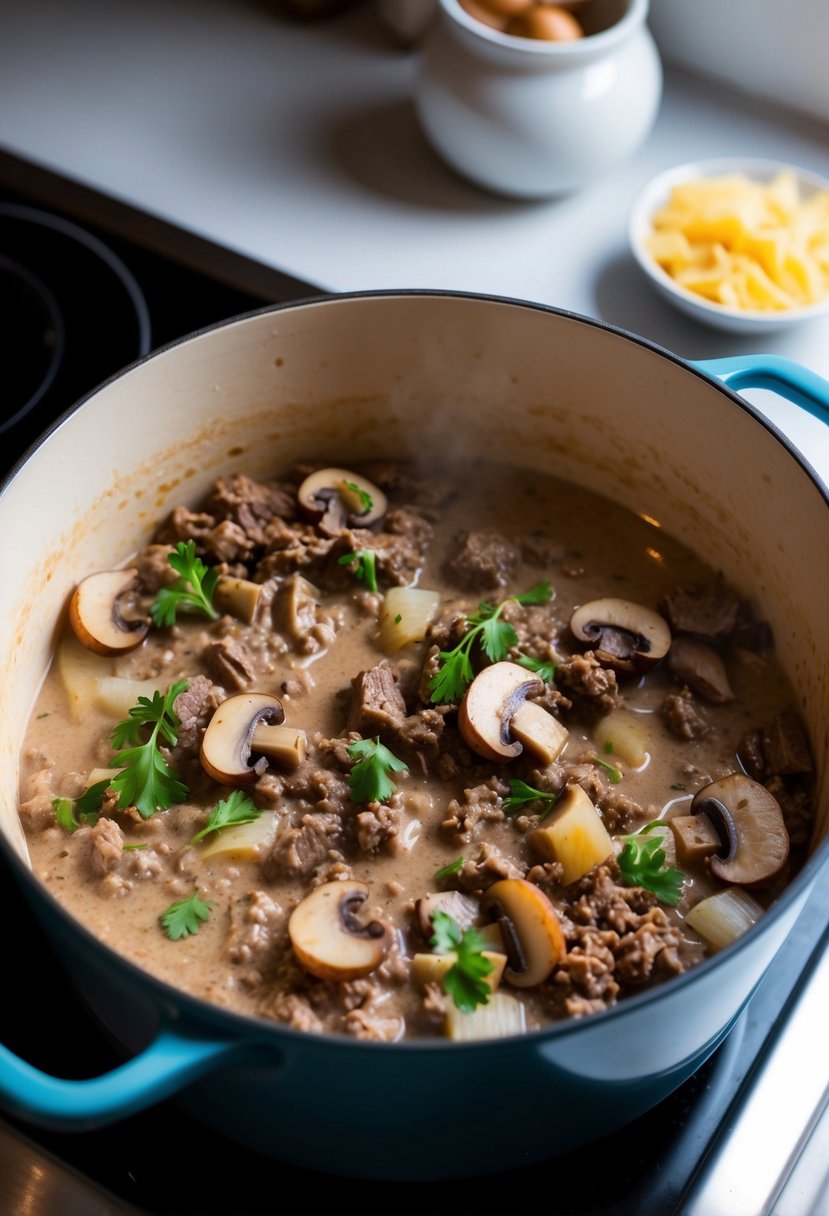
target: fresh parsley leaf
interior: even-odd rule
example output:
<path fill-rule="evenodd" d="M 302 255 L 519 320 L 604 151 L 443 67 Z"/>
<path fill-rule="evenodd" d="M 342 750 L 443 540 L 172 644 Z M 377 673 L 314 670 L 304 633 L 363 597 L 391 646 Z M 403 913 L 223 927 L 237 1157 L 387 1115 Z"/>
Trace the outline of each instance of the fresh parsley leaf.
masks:
<path fill-rule="evenodd" d="M 214 831 L 220 831 L 228 827 L 253 822 L 260 818 L 262 813 L 254 804 L 251 799 L 243 794 L 241 790 L 235 789 L 226 800 L 220 800 L 211 812 L 207 822 L 203 828 L 192 837 L 190 844 L 195 844 Z"/>
<path fill-rule="evenodd" d="M 517 662 L 522 666 L 538 675 L 541 680 L 545 683 L 550 683 L 554 679 L 556 670 L 556 664 L 552 661 L 544 661 L 536 659 L 522 653 L 518 653 Z"/>
<path fill-rule="evenodd" d="M 374 551 L 366 549 L 360 549 L 354 552 L 341 556 L 338 560 L 339 565 L 354 567 L 352 572 L 357 580 L 365 583 L 369 591 L 376 593 L 378 589 L 376 573 L 376 555 Z"/>
<path fill-rule="evenodd" d="M 344 480 L 342 486 L 358 498 L 361 506 L 360 515 L 364 515 L 371 511 L 373 504 L 373 499 L 370 493 L 360 487 L 352 481 Z"/>
<path fill-rule="evenodd" d="M 194 540 L 180 541 L 168 558 L 169 564 L 180 576 L 171 586 L 160 588 L 150 608 L 150 616 L 156 626 L 170 626 L 175 623 L 177 610 L 183 609 L 200 613 L 212 619 L 218 619 L 219 613 L 213 608 L 212 600 L 219 578 L 218 568 L 208 568 L 202 560 L 196 556 Z"/>
<path fill-rule="evenodd" d="M 612 741 L 609 740 L 605 742 L 603 750 L 605 754 L 612 754 L 614 750 Z"/>
<path fill-rule="evenodd" d="M 147 842 L 140 843 L 125 843 L 122 847 L 122 851 L 133 851 L 142 850 L 147 847 Z"/>
<path fill-rule="evenodd" d="M 402 620 L 402 615 L 399 613 L 397 613 L 394 618 L 394 623 L 399 624 Z"/>
<path fill-rule="evenodd" d="M 492 663 L 502 661 L 518 642 L 516 631 L 511 624 L 499 618 L 507 603 L 538 604 L 547 602 L 554 596 L 550 583 L 544 582 L 536 585 L 527 592 L 506 598 L 496 607 L 486 602 L 479 603 L 478 612 L 467 616 L 468 630 L 451 652 L 440 652 L 441 666 L 429 682 L 432 703 L 449 703 L 459 700 L 475 676 L 469 654 L 476 639 Z"/>
<path fill-rule="evenodd" d="M 463 932 L 453 918 L 439 909 L 432 916 L 433 935 L 429 942 L 438 953 L 455 953 L 456 960 L 443 978 L 443 988 L 463 1013 L 472 1013 L 478 1005 L 485 1005 L 489 1003 L 490 989 L 484 978 L 493 970 L 491 961 L 482 956 L 488 945 L 480 931 L 472 927 Z"/>
<path fill-rule="evenodd" d="M 83 824 L 93 824 L 97 822 L 105 793 L 111 784 L 108 778 L 90 785 L 80 797 L 74 800 L 60 797 L 51 799 L 58 825 L 71 834 Z"/>
<path fill-rule="evenodd" d="M 674 906 L 681 900 L 684 877 L 683 872 L 666 865 L 666 854 L 664 848 L 664 837 L 653 833 L 659 830 L 668 831 L 667 825 L 662 821 L 653 821 L 636 833 L 620 837 L 625 845 L 616 859 L 624 882 L 629 885 L 642 887 L 654 893 L 661 902 Z"/>
<path fill-rule="evenodd" d="M 197 889 L 190 896 L 173 902 L 160 916 L 161 923 L 168 938 L 173 941 L 185 938 L 198 932 L 202 923 L 208 919 L 214 901 L 202 900 Z"/>
<path fill-rule="evenodd" d="M 685 792 L 687 788 L 686 784 L 680 783 L 673 783 L 670 787 L 672 790 Z"/>
<path fill-rule="evenodd" d="M 502 809 L 507 816 L 517 813 L 520 808 L 531 801 L 544 800 L 553 803 L 558 800 L 559 794 L 541 791 L 520 780 L 513 779 L 508 782 L 511 794 L 502 802 Z M 552 810 L 552 806 L 549 806 L 547 813 Z"/>
<path fill-rule="evenodd" d="M 170 805 L 184 801 L 189 791 L 169 766 L 159 748 L 159 738 L 171 746 L 176 745 L 179 720 L 173 708 L 174 700 L 190 686 L 185 679 L 172 684 L 163 695 L 156 689 L 152 698 L 138 697 L 138 703 L 129 710 L 129 717 L 116 724 L 110 737 L 113 748 L 120 749 L 112 762 L 123 769 L 109 783 L 118 794 L 118 806 L 122 809 L 134 804 L 143 818 L 149 818 L 159 809 L 168 809 Z M 152 726 L 149 738 L 142 743 L 142 727 L 148 724 Z"/>
<path fill-rule="evenodd" d="M 616 784 L 622 779 L 622 775 L 621 771 L 607 761 L 603 759 L 599 756 L 594 754 L 591 758 L 592 762 L 600 766 L 607 771 L 611 784 Z"/>
<path fill-rule="evenodd" d="M 461 870 L 464 864 L 465 859 L 462 855 L 452 862 L 438 870 L 434 876 L 435 880 L 440 880 L 455 874 Z"/>
<path fill-rule="evenodd" d="M 407 765 L 387 749 L 377 737 L 373 739 L 354 741 L 347 749 L 350 758 L 356 761 L 349 775 L 349 783 L 352 799 L 357 803 L 372 802 L 387 802 L 397 788 L 388 776 L 388 772 L 402 772 L 407 770 Z"/>

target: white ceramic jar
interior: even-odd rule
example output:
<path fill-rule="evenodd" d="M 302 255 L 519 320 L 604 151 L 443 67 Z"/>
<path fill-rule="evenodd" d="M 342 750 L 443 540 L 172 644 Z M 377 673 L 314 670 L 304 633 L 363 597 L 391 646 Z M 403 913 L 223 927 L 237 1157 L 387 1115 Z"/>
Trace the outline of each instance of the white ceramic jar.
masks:
<path fill-rule="evenodd" d="M 416 107 L 424 131 L 439 154 L 464 176 L 491 190 L 516 197 L 537 198 L 572 192 L 601 176 L 638 147 L 651 129 L 661 97 L 662 74 L 659 56 L 646 24 L 648 0 L 592 0 L 583 13 L 587 36 L 573 42 L 549 42 L 503 34 L 472 17 L 457 0 L 440 0 L 440 14 L 423 47 L 415 95 Z"/>

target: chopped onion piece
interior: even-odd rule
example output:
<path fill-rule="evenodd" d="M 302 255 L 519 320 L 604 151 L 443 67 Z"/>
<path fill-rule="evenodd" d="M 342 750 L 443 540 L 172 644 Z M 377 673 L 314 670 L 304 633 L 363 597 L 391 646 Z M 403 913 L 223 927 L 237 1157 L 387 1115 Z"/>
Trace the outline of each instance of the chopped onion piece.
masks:
<path fill-rule="evenodd" d="M 97 698 L 96 694 L 101 680 L 110 677 L 114 665 L 112 659 L 99 656 L 83 647 L 72 632 L 66 632 L 58 650 L 58 669 L 67 696 L 71 721 L 77 723 L 83 721 L 89 707 Z"/>
<path fill-rule="evenodd" d="M 416 587 L 393 587 L 386 593 L 381 613 L 379 641 L 382 648 L 388 654 L 395 653 L 410 643 L 422 640 L 438 609 L 440 597 L 438 592 Z"/>
<path fill-rule="evenodd" d="M 256 861 L 261 855 L 264 848 L 271 843 L 276 831 L 276 811 L 265 812 L 257 819 L 251 822 L 228 827 L 209 836 L 200 854 L 203 860 L 216 855 L 237 860 Z"/>
<path fill-rule="evenodd" d="M 701 901 L 692 908 L 685 918 L 687 923 L 704 937 L 716 949 L 722 949 L 750 929 L 763 914 L 764 908 L 741 888 L 731 887 Z"/>
<path fill-rule="evenodd" d="M 642 716 L 622 709 L 612 711 L 597 724 L 594 735 L 599 751 L 608 754 L 608 760 L 617 757 L 633 768 L 641 768 L 648 760 L 647 739 L 641 720 Z"/>
<path fill-rule="evenodd" d="M 523 1004 L 515 998 L 505 993 L 498 992 L 492 995 L 486 1005 L 479 1006 L 471 1013 L 462 1013 L 453 1003 L 447 1010 L 445 1021 L 445 1035 L 454 1041 L 466 1042 L 499 1038 L 526 1032 L 526 1018 Z"/>
<path fill-rule="evenodd" d="M 131 708 L 136 705 L 140 695 L 151 699 L 156 690 L 163 690 L 166 686 L 165 679 L 161 677 L 153 680 L 139 680 L 110 676 L 106 676 L 98 681 L 94 693 L 94 700 L 101 709 L 119 719 L 127 717 Z"/>

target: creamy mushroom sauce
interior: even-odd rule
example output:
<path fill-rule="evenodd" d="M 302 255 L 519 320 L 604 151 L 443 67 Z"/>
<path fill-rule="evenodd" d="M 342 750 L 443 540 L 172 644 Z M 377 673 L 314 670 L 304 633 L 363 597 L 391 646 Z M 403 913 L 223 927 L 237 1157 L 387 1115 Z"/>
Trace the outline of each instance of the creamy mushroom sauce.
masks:
<path fill-rule="evenodd" d="M 332 853 L 298 875 L 217 854 L 205 859 L 203 845 L 188 844 L 217 800 L 230 792 L 205 777 L 192 755 L 177 770 L 192 792 L 187 801 L 142 821 L 134 812 L 113 812 L 129 850 L 94 849 L 89 825 L 69 834 L 56 824 L 50 799 L 80 794 L 92 769 L 110 763 L 114 751 L 107 740 L 116 718 L 90 702 L 74 722 L 59 669 L 53 665 L 34 708 L 24 749 L 21 812 L 36 873 L 60 901 L 101 940 L 153 974 L 210 1001 L 255 1016 L 377 1039 L 443 1033 L 441 993 L 426 1001 L 409 976 L 412 955 L 429 949 L 415 923 L 412 902 L 431 891 L 475 888 L 475 878 L 435 879 L 436 872 L 462 856 L 470 869 L 492 849 L 538 879 L 561 915 L 569 949 L 605 958 L 605 979 L 614 977 L 606 946 L 575 937 L 579 917 L 573 906 L 582 887 L 593 898 L 589 876 L 573 894 L 542 875 L 526 837 L 548 805 L 536 803 L 509 819 L 500 810 L 504 785 L 467 836 L 446 824 L 451 801 L 492 778 L 539 780 L 539 765 L 522 758 L 504 765 L 473 758 L 458 743 L 455 713 L 448 713 L 439 753 L 461 759 L 438 762 L 433 753 L 395 777 L 393 833 L 372 847 L 360 848 L 354 824 L 365 805 L 341 806 L 344 832 L 332 837 Z M 711 585 L 716 575 L 647 516 L 639 517 L 573 484 L 505 467 L 483 466 L 417 479 L 387 477 L 390 508 L 408 504 L 434 527 L 416 582 L 442 595 L 436 624 L 549 579 L 556 594 L 550 605 L 533 610 L 535 625 L 545 619 L 549 645 L 560 656 L 580 652 L 566 625 L 575 606 L 601 596 L 621 597 L 653 608 L 676 585 Z M 287 724 L 307 730 L 310 750 L 303 771 L 328 766 L 344 781 L 351 764 L 343 759 L 352 677 L 383 663 L 398 673 L 410 715 L 425 708 L 416 691 L 431 640 L 409 645 L 397 655 L 383 655 L 376 642 L 380 595 L 373 595 L 336 561 L 339 544 L 319 579 L 312 568 L 300 571 L 318 586 L 340 582 L 342 590 L 320 592 L 316 625 L 293 639 L 266 608 L 256 624 L 181 615 L 173 628 L 152 629 L 139 649 L 116 659 L 91 659 L 102 675 L 152 680 L 162 690 L 178 679 L 210 674 L 202 656 L 207 644 L 225 636 L 240 641 L 254 657 L 257 675 L 249 687 L 281 698 Z M 740 768 L 734 756 L 741 738 L 796 702 L 771 652 L 730 644 L 719 647 L 736 698 L 725 706 L 694 702 L 708 729 L 702 738 L 681 741 L 668 730 L 663 710 L 664 699 L 681 688 L 663 663 L 645 676 L 619 676 L 620 703 L 635 713 L 647 740 L 647 761 L 635 770 L 601 748 L 594 730 L 602 715 L 558 712 L 570 732 L 566 750 L 550 770 L 549 789 L 568 779 L 633 800 L 634 812 L 604 814 L 612 833 L 631 832 L 655 817 L 687 812 L 696 789 Z M 395 945 L 379 970 L 363 980 L 342 983 L 313 979 L 295 962 L 287 937 L 287 915 L 313 886 L 339 877 L 365 881 L 371 892 L 363 913 L 383 917 L 395 926 Z M 618 996 L 663 978 L 704 956 L 706 946 L 682 920 L 689 906 L 721 886 L 701 863 L 687 873 L 682 901 L 674 911 L 645 896 L 639 914 L 652 910 L 675 930 L 671 966 L 626 978 L 616 959 Z M 611 984 L 592 985 L 562 966 L 537 990 L 506 989 L 524 1001 L 529 1027 L 610 1004 L 618 997 Z M 501 586 L 462 591 L 457 585 L 458 535 L 469 529 L 495 529 L 524 551 Z M 250 792 L 279 834 L 327 807 L 319 782 L 311 794 L 295 776 L 282 791 L 279 770 L 275 766 Z M 214 907 L 197 934 L 178 941 L 167 940 L 158 917 L 171 902 L 198 888 Z M 755 897 L 768 904 L 800 860 L 795 847 L 781 875 Z M 598 754 L 623 774 L 618 785 L 591 758 Z M 319 746 L 322 739 L 343 739 L 338 759 Z M 427 504 L 442 484 L 452 491 L 438 507 Z M 235 692 L 212 674 L 217 699 Z M 268 591 L 290 576 L 287 558 Z M 364 472 L 382 482 L 382 472 L 366 464 Z M 483 869 L 479 890 L 495 876 Z M 514 622 L 525 640 L 520 612 Z"/>

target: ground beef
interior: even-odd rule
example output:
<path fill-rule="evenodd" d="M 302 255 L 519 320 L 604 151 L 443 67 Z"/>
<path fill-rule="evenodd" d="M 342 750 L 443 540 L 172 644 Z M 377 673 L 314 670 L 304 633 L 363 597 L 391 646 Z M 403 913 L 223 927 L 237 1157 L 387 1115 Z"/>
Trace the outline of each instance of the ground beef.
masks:
<path fill-rule="evenodd" d="M 232 902 L 230 909 L 230 927 L 225 949 L 226 956 L 231 964 L 240 969 L 238 975 L 239 981 L 249 987 L 262 983 L 264 974 L 274 959 L 274 954 L 280 943 L 284 933 L 286 916 L 281 906 L 263 890 L 255 889 L 242 899 Z"/>
<path fill-rule="evenodd" d="M 458 885 L 468 892 L 479 895 L 495 882 L 504 878 L 523 878 L 528 867 L 513 862 L 492 845 L 484 841 L 480 846 L 477 858 L 473 860 L 467 860 L 457 876 Z"/>
<path fill-rule="evenodd" d="M 344 1019 L 344 1030 L 359 1040 L 392 1042 L 402 1037 L 405 1026 L 402 1016 L 384 1016 L 359 1008 L 348 1013 Z"/>
<path fill-rule="evenodd" d="M 613 836 L 625 832 L 633 825 L 643 821 L 649 821 L 658 817 L 658 808 L 652 807 L 646 810 L 634 799 L 620 791 L 615 786 L 610 786 L 600 795 L 597 804 L 607 831 Z"/>
<path fill-rule="evenodd" d="M 479 834 L 476 830 L 482 823 L 501 822 L 505 817 L 501 808 L 502 800 L 509 794 L 509 788 L 499 777 L 492 777 L 484 784 L 464 789 L 462 799 L 452 799 L 447 806 L 445 818 L 441 824 L 441 829 L 457 845 L 468 844 Z"/>
<path fill-rule="evenodd" d="M 429 770 L 430 762 L 437 758 L 445 725 L 445 713 L 437 708 L 426 708 L 408 716 L 394 728 L 395 747 L 403 758 L 413 758 L 424 773 Z"/>
<path fill-rule="evenodd" d="M 157 530 L 154 539 L 157 544 L 175 547 L 180 542 L 194 541 L 199 551 L 204 552 L 203 542 L 215 524 L 215 519 L 211 514 L 204 512 L 193 512 L 184 506 L 176 506 Z"/>
<path fill-rule="evenodd" d="M 262 1009 L 263 1014 L 285 1023 L 295 1030 L 318 1033 L 324 1030 L 322 1021 L 313 1010 L 307 998 L 294 992 L 282 990 L 277 990 L 268 1006 Z"/>
<path fill-rule="evenodd" d="M 686 632 L 714 639 L 725 639 L 735 627 L 740 606 L 739 601 L 733 591 L 722 583 L 712 585 L 675 588 L 664 596 L 659 607 L 667 618 L 674 633 Z"/>
<path fill-rule="evenodd" d="M 780 806 L 786 828 L 792 846 L 806 845 L 810 840 L 813 827 L 813 809 L 811 800 L 804 789 L 788 789 L 783 779 L 779 776 L 774 776 L 764 784 Z"/>
<path fill-rule="evenodd" d="M 211 676 L 227 690 L 238 692 L 247 688 L 257 680 L 257 670 L 253 656 L 245 644 L 232 636 L 227 635 L 208 644 L 202 653 L 205 664 Z"/>
<path fill-rule="evenodd" d="M 563 560 L 565 555 L 565 548 L 562 543 L 541 534 L 528 534 L 518 538 L 522 559 L 525 563 L 547 569 L 557 564 Z"/>
<path fill-rule="evenodd" d="M 374 553 L 378 584 L 406 586 L 413 583 L 423 566 L 428 542 L 424 540 L 425 533 L 413 529 L 409 532 L 397 534 L 385 531 L 376 533 L 360 528 L 343 533 L 334 554 L 338 557 L 364 549 Z"/>
<path fill-rule="evenodd" d="M 619 703 L 616 675 L 612 669 L 603 667 L 592 650 L 580 655 L 574 655 L 561 661 L 557 666 L 555 678 L 557 687 L 572 701 L 574 710 L 589 715 L 606 714 Z"/>
<path fill-rule="evenodd" d="M 171 585 L 179 576 L 169 563 L 169 556 L 172 551 L 170 545 L 154 543 L 141 550 L 133 563 L 138 571 L 138 577 L 142 590 L 149 595 L 155 595 L 162 587 Z"/>
<path fill-rule="evenodd" d="M 310 524 L 292 523 L 277 517 L 269 522 L 264 531 L 264 541 L 265 555 L 257 564 L 254 576 L 255 581 L 263 582 L 274 576 L 285 576 L 300 571 L 309 574 L 316 580 L 326 573 L 328 586 L 333 581 L 333 590 L 344 589 L 348 584 L 348 572 L 342 567 L 330 563 L 328 559 L 338 542 L 336 538 L 323 536 Z"/>
<path fill-rule="evenodd" d="M 228 519 L 218 522 L 202 539 L 201 545 L 206 555 L 213 558 L 219 563 L 234 563 L 245 562 L 250 556 L 254 548 L 253 541 L 240 525 Z"/>
<path fill-rule="evenodd" d="M 419 551 L 422 557 L 425 557 L 426 551 L 434 536 L 434 530 L 431 524 L 421 512 L 406 507 L 389 510 L 384 522 L 384 531 L 394 535 L 407 537 Z"/>
<path fill-rule="evenodd" d="M 397 840 L 401 825 L 402 815 L 399 807 L 372 802 L 366 810 L 359 812 L 356 816 L 357 838 L 360 849 L 366 852 L 377 852 L 381 846 L 386 846 L 386 851 L 393 854 L 398 853 Z"/>
<path fill-rule="evenodd" d="M 668 694 L 662 703 L 661 712 L 668 728 L 675 737 L 681 740 L 690 741 L 702 738 L 707 734 L 708 726 L 704 716 L 697 707 L 691 690 L 686 687 L 680 691 Z"/>
<path fill-rule="evenodd" d="M 498 531 L 491 529 L 459 533 L 442 570 L 448 581 L 464 590 L 474 592 L 491 592 L 505 586 L 510 580 L 521 557 L 520 550 L 509 540 Z"/>

